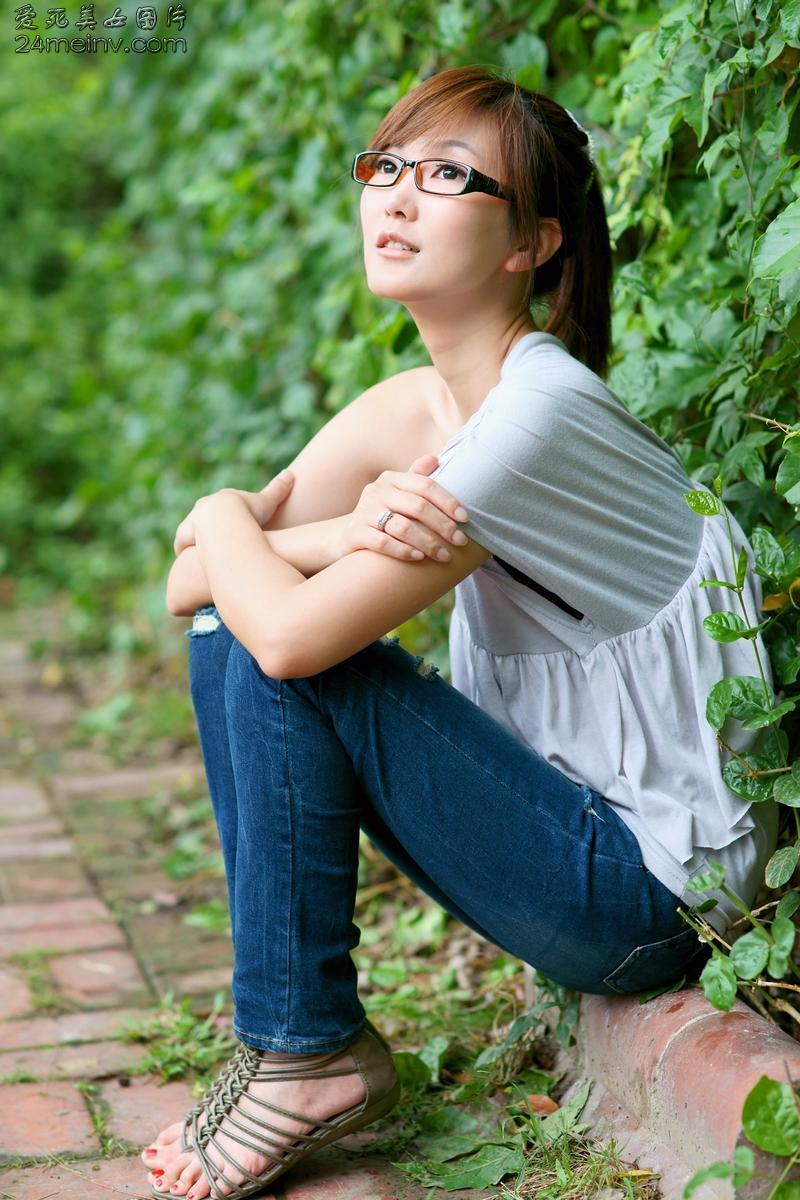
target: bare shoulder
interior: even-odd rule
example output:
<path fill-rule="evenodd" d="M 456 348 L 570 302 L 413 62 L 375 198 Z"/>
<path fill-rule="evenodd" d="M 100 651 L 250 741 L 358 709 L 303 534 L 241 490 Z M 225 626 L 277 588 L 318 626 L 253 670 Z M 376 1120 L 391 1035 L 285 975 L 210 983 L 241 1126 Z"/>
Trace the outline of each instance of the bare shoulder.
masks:
<path fill-rule="evenodd" d="M 442 388 L 441 379 L 434 366 L 420 366 L 400 372 L 383 381 L 380 387 L 379 404 L 385 423 L 382 433 L 386 437 L 382 447 L 387 460 L 386 469 L 405 471 L 413 459 L 425 453 L 437 454 L 449 435 L 443 431 L 437 417 Z"/>

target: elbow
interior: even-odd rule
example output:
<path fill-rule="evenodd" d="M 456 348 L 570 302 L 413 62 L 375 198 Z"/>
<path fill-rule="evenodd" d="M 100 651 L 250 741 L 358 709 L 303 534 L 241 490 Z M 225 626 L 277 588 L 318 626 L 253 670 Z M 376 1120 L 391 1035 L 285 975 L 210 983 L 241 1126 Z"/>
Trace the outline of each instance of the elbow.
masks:
<path fill-rule="evenodd" d="M 192 615 L 195 610 L 187 606 L 185 599 L 182 599 L 174 587 L 170 585 L 170 581 L 168 579 L 166 590 L 165 603 L 166 607 L 170 614 L 177 617 Z"/>
<path fill-rule="evenodd" d="M 289 679 L 295 676 L 292 665 L 285 656 L 278 653 L 274 647 L 268 647 L 262 652 L 253 655 L 258 668 L 264 675 L 277 680 Z"/>
<path fill-rule="evenodd" d="M 265 675 L 280 680 L 293 677 L 293 666 L 288 645 L 285 639 L 272 637 L 266 642 L 262 635 L 252 639 L 252 643 L 247 647 L 261 672 Z"/>
<path fill-rule="evenodd" d="M 274 679 L 283 680 L 302 677 L 315 673 L 315 665 L 310 661 L 307 647 L 303 650 L 306 643 L 298 642 L 287 636 L 278 635 L 270 639 L 269 643 L 257 652 L 253 652 L 253 656 L 262 672 Z"/>

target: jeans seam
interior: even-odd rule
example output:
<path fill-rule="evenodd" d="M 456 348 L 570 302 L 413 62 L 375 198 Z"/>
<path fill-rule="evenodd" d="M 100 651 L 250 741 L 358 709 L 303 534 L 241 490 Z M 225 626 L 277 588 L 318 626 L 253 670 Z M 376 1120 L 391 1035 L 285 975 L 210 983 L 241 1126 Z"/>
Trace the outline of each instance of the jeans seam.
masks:
<path fill-rule="evenodd" d="M 288 1032 L 291 1022 L 290 1000 L 293 938 L 293 908 L 295 873 L 294 857 L 296 841 L 294 825 L 294 789 L 291 773 L 291 765 L 287 739 L 284 689 L 285 685 L 283 680 L 277 680 L 277 696 L 281 714 L 281 726 L 284 760 L 286 765 L 287 787 L 288 792 L 287 817 L 290 829 L 289 879 L 287 909 L 286 981 L 284 1005 L 284 1027 Z M 263 961 L 267 961 L 266 954 Z"/>
<path fill-rule="evenodd" d="M 506 782 L 498 778 L 482 764 L 473 759 L 464 751 L 444 734 L 433 726 L 421 716 L 406 705 L 401 699 L 394 695 L 369 676 L 364 674 L 355 667 L 347 665 L 345 669 L 356 675 L 370 685 L 381 691 L 395 703 L 404 708 L 410 715 L 418 720 L 437 736 L 442 737 L 448 745 L 480 771 L 484 772 L 499 785 L 527 807 L 539 815 L 543 815 L 563 833 L 562 827 L 547 813 L 542 814 L 540 810 Z M 638 869 L 642 864 L 638 861 L 626 860 L 616 856 L 606 855 L 599 851 L 593 851 L 591 856 L 622 865 L 632 866 Z"/>
<path fill-rule="evenodd" d="M 283 1045 L 290 1045 L 299 1044 L 308 1046 L 327 1045 L 332 1042 L 341 1041 L 341 1038 L 277 1038 L 257 1033 L 252 1033 L 243 1029 L 234 1022 L 234 1033 L 238 1036 L 250 1037 L 256 1040 L 281 1043 Z M 340 1048 L 347 1048 L 356 1042 L 366 1028 L 366 1018 L 355 1037 L 346 1043 Z"/>

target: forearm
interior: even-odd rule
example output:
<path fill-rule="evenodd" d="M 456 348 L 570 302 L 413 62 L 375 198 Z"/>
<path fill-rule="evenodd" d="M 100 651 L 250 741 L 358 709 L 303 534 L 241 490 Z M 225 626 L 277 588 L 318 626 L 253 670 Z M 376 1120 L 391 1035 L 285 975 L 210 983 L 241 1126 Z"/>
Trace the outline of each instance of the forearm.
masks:
<path fill-rule="evenodd" d="M 270 547 L 246 503 L 237 495 L 221 493 L 203 500 L 195 519 L 195 536 L 197 549 L 217 608 L 226 626 L 237 640 L 249 651 L 264 672 L 277 675 L 280 669 L 274 665 L 282 654 L 283 634 L 292 607 L 294 590 L 307 582 L 303 574 L 286 562 Z"/>
<path fill-rule="evenodd" d="M 267 544 L 273 551 L 307 578 L 326 568 L 338 559 L 338 535 L 348 516 L 341 516 L 294 527 L 262 532 Z M 175 616 L 190 616 L 198 609 L 214 603 L 204 569 L 196 546 L 189 546 L 179 554 L 172 565 L 167 582 L 166 604 L 169 611 Z"/>

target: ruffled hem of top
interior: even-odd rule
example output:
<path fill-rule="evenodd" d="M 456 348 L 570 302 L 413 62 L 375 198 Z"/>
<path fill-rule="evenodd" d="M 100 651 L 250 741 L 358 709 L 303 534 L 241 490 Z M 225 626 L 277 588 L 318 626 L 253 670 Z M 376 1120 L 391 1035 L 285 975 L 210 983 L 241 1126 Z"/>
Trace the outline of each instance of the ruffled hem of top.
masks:
<path fill-rule="evenodd" d="M 703 617 L 728 608 L 729 589 L 698 587 L 704 578 L 724 579 L 731 569 L 728 533 L 721 518 L 708 518 L 694 568 L 670 602 L 641 628 L 604 638 L 585 654 L 572 650 L 494 655 L 472 641 L 468 627 L 457 610 L 453 613 L 451 653 L 454 686 L 490 712 L 522 740 L 574 781 L 587 784 L 619 808 L 621 817 L 683 866 L 680 874 L 752 831 L 756 824 L 750 802 L 735 795 L 722 780 L 721 767 L 727 757 L 705 715 L 707 696 L 713 685 L 726 676 L 759 674 L 751 640 L 723 644 L 710 638 L 703 627 Z M 753 747 L 763 731 L 749 731 L 729 718 L 720 732 L 725 742 L 740 754 Z M 759 578 L 749 570 L 742 594 L 752 623 L 758 622 L 762 596 Z M 752 563 L 752 552 L 739 525 L 731 518 L 736 555 L 743 544 Z M 757 642 L 768 683 L 772 682 L 767 653 L 759 637 Z"/>

